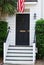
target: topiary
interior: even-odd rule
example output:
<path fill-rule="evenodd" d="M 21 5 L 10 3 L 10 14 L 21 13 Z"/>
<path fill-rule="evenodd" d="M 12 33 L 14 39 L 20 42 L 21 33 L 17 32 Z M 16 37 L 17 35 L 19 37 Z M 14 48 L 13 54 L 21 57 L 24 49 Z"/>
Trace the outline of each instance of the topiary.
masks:
<path fill-rule="evenodd" d="M 35 26 L 36 32 L 36 45 L 38 49 L 37 58 L 39 59 L 43 59 L 44 57 L 44 20 L 42 19 L 38 20 L 36 22 L 36 28 Z"/>

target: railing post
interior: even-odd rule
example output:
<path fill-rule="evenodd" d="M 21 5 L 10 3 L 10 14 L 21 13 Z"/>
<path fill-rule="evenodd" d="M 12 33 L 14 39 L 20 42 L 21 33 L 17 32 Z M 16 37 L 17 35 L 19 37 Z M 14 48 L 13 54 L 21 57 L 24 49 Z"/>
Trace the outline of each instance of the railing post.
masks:
<path fill-rule="evenodd" d="M 9 32 L 6 40 L 6 41 L 3 45 L 3 63 L 7 63 L 5 61 L 8 48 L 10 41 L 9 39 L 11 34 Z"/>
<path fill-rule="evenodd" d="M 4 43 L 3 48 L 3 63 L 5 63 L 5 58 L 6 54 L 5 45 L 7 43 Z"/>
<path fill-rule="evenodd" d="M 35 43 L 33 43 L 33 65 L 35 65 L 35 56 L 36 58 L 35 53 Z"/>

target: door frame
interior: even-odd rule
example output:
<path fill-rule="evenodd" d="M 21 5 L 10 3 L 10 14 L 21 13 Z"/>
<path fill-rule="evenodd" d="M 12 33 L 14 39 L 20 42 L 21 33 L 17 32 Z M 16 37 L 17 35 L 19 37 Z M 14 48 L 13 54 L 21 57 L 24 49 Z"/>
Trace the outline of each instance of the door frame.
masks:
<path fill-rule="evenodd" d="M 15 22 L 15 46 L 22 46 L 22 45 L 16 45 L 16 22 Z M 30 46 L 30 24 L 29 24 L 29 45 L 28 46 Z M 27 12 L 24 12 L 23 14 L 29 14 L 29 17 L 30 17 L 30 13 L 29 12 L 27 13 Z M 17 14 L 22 14 L 22 13 L 17 13 Z M 30 20 L 29 20 L 29 23 L 30 23 Z M 26 46 L 26 45 L 23 45 L 23 46 Z M 29 19 L 31 19 L 29 18 Z"/>

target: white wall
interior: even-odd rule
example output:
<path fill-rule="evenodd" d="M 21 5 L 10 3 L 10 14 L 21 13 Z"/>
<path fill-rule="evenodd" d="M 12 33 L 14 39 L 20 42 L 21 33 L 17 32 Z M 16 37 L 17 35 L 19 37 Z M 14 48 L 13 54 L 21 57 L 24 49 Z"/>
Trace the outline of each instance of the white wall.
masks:
<path fill-rule="evenodd" d="M 34 5 L 30 5 L 29 10 L 30 8 L 30 44 L 31 46 L 34 40 L 35 28 L 36 20 L 37 20 L 41 18 L 41 0 L 37 0 L 40 2 L 36 2 L 38 3 Z M 34 19 L 34 13 L 36 13 L 36 19 Z"/>
<path fill-rule="evenodd" d="M 30 4 L 29 8 L 30 10 L 30 44 L 31 46 L 34 40 L 35 29 L 35 25 L 36 21 L 37 20 L 41 18 L 41 0 L 37 0 L 39 1 L 37 3 L 32 5 Z M 10 27 L 11 34 L 10 38 L 12 43 L 9 43 L 15 45 L 15 41 L 16 37 L 15 38 L 16 34 L 15 36 L 16 32 L 15 34 L 16 23 L 16 19 L 15 14 L 14 16 L 8 17 L 7 18 L 8 24 Z M 36 19 L 34 19 L 34 13 L 36 13 Z M 44 13 L 43 12 L 43 14 L 44 14 Z"/>
<path fill-rule="evenodd" d="M 10 32 L 11 34 L 9 38 L 11 42 L 10 44 L 15 45 L 15 28 L 16 22 L 15 18 L 16 20 L 15 16 L 16 15 L 8 17 L 6 19 L 8 23 L 8 26 L 10 26 Z"/>
<path fill-rule="evenodd" d="M 42 0 L 42 5 L 43 9 L 42 7 L 43 15 L 43 20 L 44 18 L 44 0 Z"/>

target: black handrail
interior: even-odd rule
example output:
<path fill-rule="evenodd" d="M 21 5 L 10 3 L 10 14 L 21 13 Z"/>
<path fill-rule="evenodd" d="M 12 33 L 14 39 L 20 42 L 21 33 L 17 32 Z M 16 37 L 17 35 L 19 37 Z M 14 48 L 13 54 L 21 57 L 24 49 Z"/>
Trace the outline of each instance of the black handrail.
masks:
<path fill-rule="evenodd" d="M 34 35 L 34 39 L 33 43 L 36 43 L 36 34 Z"/>
<path fill-rule="evenodd" d="M 5 42 L 6 42 L 10 29 L 10 27 L 8 27 L 8 30 L 7 35 L 4 41 Z"/>

